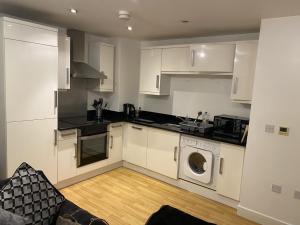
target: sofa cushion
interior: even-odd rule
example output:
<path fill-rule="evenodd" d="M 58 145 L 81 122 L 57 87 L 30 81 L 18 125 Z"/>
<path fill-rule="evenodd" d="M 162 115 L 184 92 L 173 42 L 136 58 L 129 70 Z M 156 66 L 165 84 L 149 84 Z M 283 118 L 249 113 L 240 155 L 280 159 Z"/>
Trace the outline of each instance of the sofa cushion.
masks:
<path fill-rule="evenodd" d="M 1 208 L 0 209 L 0 224 L 3 225 L 25 225 L 27 222 L 26 218 L 12 213 Z"/>
<path fill-rule="evenodd" d="M 0 207 L 11 212 L 24 217 L 28 218 L 28 222 L 25 224 L 42 225 L 48 225 L 52 224 L 55 220 L 60 207 L 64 201 L 64 196 L 59 193 L 56 189 L 48 180 L 42 172 L 34 170 L 32 167 L 25 163 L 22 163 L 20 167 L 16 170 L 14 174 L 9 180 L 2 188 L 0 191 Z"/>

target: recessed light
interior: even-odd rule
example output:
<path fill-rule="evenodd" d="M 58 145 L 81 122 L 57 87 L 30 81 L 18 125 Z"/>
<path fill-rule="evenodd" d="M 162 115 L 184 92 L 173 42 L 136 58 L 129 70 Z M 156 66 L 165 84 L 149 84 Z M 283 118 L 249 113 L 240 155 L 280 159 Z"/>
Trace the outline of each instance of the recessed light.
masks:
<path fill-rule="evenodd" d="M 71 8 L 70 11 L 72 14 L 77 14 L 78 10 L 73 8 Z"/>
<path fill-rule="evenodd" d="M 127 29 L 130 31 L 132 31 L 133 27 L 132 29 L 132 26 L 127 26 Z"/>

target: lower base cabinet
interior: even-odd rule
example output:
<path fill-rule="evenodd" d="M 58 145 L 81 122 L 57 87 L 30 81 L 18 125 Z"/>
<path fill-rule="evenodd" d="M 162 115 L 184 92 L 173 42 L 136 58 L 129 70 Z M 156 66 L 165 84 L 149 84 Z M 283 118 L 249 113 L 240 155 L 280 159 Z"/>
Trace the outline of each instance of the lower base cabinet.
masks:
<path fill-rule="evenodd" d="M 108 160 L 110 164 L 111 164 L 122 161 L 123 143 L 123 124 L 121 123 L 114 123 L 109 126 L 109 131 L 110 137 L 109 135 L 108 153 L 109 155 Z"/>
<path fill-rule="evenodd" d="M 128 162 L 132 164 L 146 168 L 147 162 L 147 154 L 148 132 L 148 128 L 146 127 L 134 124 L 126 124 L 124 132 L 125 132 L 125 139 L 124 137 L 125 144 L 123 154 L 123 159 Z"/>
<path fill-rule="evenodd" d="M 222 143 L 220 151 L 220 160 L 219 171 L 217 181 L 217 193 L 224 196 L 231 198 L 238 201 L 240 197 L 240 190 L 242 177 L 245 147 Z"/>
<path fill-rule="evenodd" d="M 173 132 L 169 132 L 157 129 L 149 129 L 148 132 L 147 160 L 147 169 L 151 170 L 174 179 L 178 179 L 178 172 L 179 150 L 179 146 L 180 134 Z"/>
<path fill-rule="evenodd" d="M 58 134 L 58 182 L 75 177 L 77 174 L 77 157 L 76 159 L 77 151 L 77 132 L 75 128 L 74 130 L 60 131 Z"/>

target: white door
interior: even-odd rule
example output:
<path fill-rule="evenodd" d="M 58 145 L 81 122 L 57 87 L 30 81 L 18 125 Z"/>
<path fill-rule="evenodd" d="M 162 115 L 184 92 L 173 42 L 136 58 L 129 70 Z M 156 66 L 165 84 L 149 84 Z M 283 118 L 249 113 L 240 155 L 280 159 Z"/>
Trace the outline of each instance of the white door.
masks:
<path fill-rule="evenodd" d="M 100 91 L 103 92 L 113 92 L 114 80 L 114 46 L 111 45 L 101 44 L 100 51 L 100 71 L 103 71 L 104 73 L 107 77 L 107 79 L 102 79 L 100 82 Z"/>
<path fill-rule="evenodd" d="M 142 50 L 141 51 L 141 58 L 140 79 L 140 93 L 149 94 L 159 94 L 160 90 L 161 68 L 162 53 L 162 49 L 144 49 Z"/>
<path fill-rule="evenodd" d="M 5 42 L 5 69 L 6 91 L 6 116 L 7 122 L 16 121 L 20 121 L 38 119 L 42 119 L 57 118 L 57 107 L 58 67 L 58 48 L 56 47 L 32 43 L 6 39 Z"/>
<path fill-rule="evenodd" d="M 108 159 L 110 163 L 115 163 L 121 161 L 122 161 L 123 145 L 123 125 L 121 124 L 111 124 L 110 127 L 109 149 L 109 159 Z"/>
<path fill-rule="evenodd" d="M 252 93 L 254 77 L 255 73 L 256 62 L 257 50 L 258 45 L 257 41 L 249 41 L 247 42 L 243 42 L 237 43 L 234 64 L 233 80 L 232 85 L 231 99 L 234 101 L 251 101 L 252 97 Z"/>
<path fill-rule="evenodd" d="M 57 119 L 47 119 L 43 120 L 35 120 L 31 121 L 15 122 L 7 123 L 7 175 L 11 176 L 16 169 L 22 162 L 26 162 L 36 169 L 38 170 L 42 170 L 50 181 L 54 184 L 57 183 L 57 137 L 55 137 L 57 126 Z"/>
<path fill-rule="evenodd" d="M 65 36 L 67 35 L 60 34 L 58 37 L 58 88 L 61 89 L 70 89 L 70 37 Z"/>
<path fill-rule="evenodd" d="M 76 172 L 77 170 L 77 158 L 76 160 L 77 152 L 77 134 L 76 130 L 68 130 L 66 131 L 60 131 L 58 137 L 58 182 L 74 177 L 78 174 Z"/>
<path fill-rule="evenodd" d="M 244 156 L 245 148 L 243 147 L 227 144 L 222 143 L 220 150 L 220 159 L 219 172 L 217 180 L 217 193 L 236 200 L 239 200 L 241 183 L 243 168 Z"/>
<path fill-rule="evenodd" d="M 180 136 L 178 133 L 165 131 L 156 129 L 148 129 L 148 137 L 147 160 L 147 169 L 151 170 L 174 179 L 178 179 L 178 172 L 179 150 L 179 146 Z"/>
<path fill-rule="evenodd" d="M 202 44 L 200 45 L 193 45 L 191 48 L 191 70 L 194 71 L 213 73 L 233 73 L 233 68 L 235 52 L 235 44 Z"/>
<path fill-rule="evenodd" d="M 162 73 L 171 72 L 185 72 L 189 71 L 191 63 L 190 62 L 191 59 L 190 54 L 190 48 L 188 47 L 171 47 L 169 48 L 164 48 L 162 51 Z"/>
<path fill-rule="evenodd" d="M 146 168 L 147 158 L 147 134 L 148 136 L 147 128 L 139 125 L 132 124 L 128 124 L 126 125 L 125 138 L 125 144 L 124 148 L 123 155 L 124 160 L 135 165 L 140 166 Z"/>

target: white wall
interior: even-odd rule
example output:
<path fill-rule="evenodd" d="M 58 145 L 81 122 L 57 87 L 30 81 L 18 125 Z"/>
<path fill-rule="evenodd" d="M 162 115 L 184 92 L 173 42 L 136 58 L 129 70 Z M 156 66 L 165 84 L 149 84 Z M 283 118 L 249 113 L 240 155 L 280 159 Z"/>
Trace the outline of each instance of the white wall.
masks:
<path fill-rule="evenodd" d="M 249 117 L 250 113 L 250 105 L 232 103 L 230 99 L 231 85 L 232 77 L 220 76 L 205 76 L 201 75 L 187 76 L 181 76 L 177 75 L 171 77 L 171 92 L 170 96 L 160 96 L 140 95 L 139 104 L 144 110 L 184 116 L 196 117 L 198 111 L 207 111 L 212 119 L 214 115 L 223 114 L 223 113 Z M 145 41 L 141 43 L 142 47 L 157 46 L 181 44 L 217 42 L 226 42 L 246 40 L 254 40 L 258 39 L 258 33 L 250 33 L 248 34 L 240 34 L 232 35 L 214 36 L 176 39 L 153 41 Z"/>
<path fill-rule="evenodd" d="M 241 193 L 241 200 L 238 213 L 249 218 L 254 219 L 263 224 L 292 224 L 296 225 L 300 224 L 300 200 L 293 199 L 294 191 L 296 190 L 300 191 L 300 146 L 300 122 L 299 118 L 300 112 L 300 105 L 298 99 L 300 95 L 300 28 L 300 16 L 294 17 L 272 19 L 266 19 L 262 21 L 258 52 L 258 57 L 257 61 L 250 121 L 250 128 L 246 152 L 242 186 Z M 286 126 L 290 128 L 290 136 L 282 136 L 278 135 L 278 126 Z M 276 126 L 275 133 L 265 133 L 265 124 L 272 124 Z M 282 193 L 278 194 L 271 191 L 271 184 L 276 184 L 282 186 Z"/>

